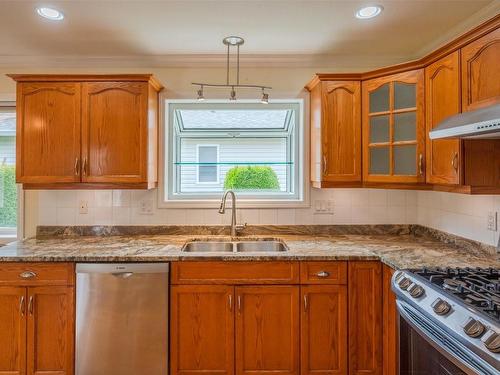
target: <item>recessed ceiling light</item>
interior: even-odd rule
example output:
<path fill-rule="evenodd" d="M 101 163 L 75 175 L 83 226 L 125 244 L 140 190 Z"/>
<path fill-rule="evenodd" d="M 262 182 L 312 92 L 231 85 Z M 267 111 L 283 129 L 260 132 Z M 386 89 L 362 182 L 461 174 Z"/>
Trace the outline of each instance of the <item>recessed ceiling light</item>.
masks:
<path fill-rule="evenodd" d="M 382 12 L 383 8 L 382 6 L 378 5 L 373 5 L 371 6 L 367 6 L 360 9 L 356 12 L 356 17 L 359 19 L 367 19 L 372 18 L 377 16 Z"/>
<path fill-rule="evenodd" d="M 64 14 L 58 10 L 53 8 L 47 7 L 40 7 L 36 8 L 37 12 L 40 16 L 45 18 L 51 20 L 59 21 L 64 19 Z"/>

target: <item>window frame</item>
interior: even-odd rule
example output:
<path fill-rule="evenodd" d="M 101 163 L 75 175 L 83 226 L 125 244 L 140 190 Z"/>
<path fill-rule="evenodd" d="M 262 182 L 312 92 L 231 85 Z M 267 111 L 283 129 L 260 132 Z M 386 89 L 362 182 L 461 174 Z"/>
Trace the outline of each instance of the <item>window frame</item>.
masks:
<path fill-rule="evenodd" d="M 297 166 L 295 184 L 296 197 L 289 199 L 274 199 L 269 196 L 262 198 L 258 197 L 238 196 L 238 206 L 242 208 L 296 208 L 309 207 L 310 188 L 309 183 L 309 157 L 308 148 L 309 144 L 308 129 L 308 112 L 304 109 L 308 107 L 303 103 L 309 99 L 304 94 L 302 97 L 290 99 L 275 99 L 269 103 L 284 104 L 292 104 L 297 106 L 296 121 L 296 137 L 293 144 L 296 150 L 295 158 Z M 173 152 L 172 140 L 174 125 L 171 116 L 172 108 L 179 104 L 194 104 L 198 101 L 191 99 L 169 99 L 163 94 L 161 100 L 161 107 L 159 167 L 158 202 L 158 208 L 212 208 L 217 207 L 220 201 L 220 197 L 214 198 L 196 197 L 192 199 L 183 198 L 179 199 L 172 199 L 168 196 L 166 184 L 172 176 L 172 165 L 169 153 Z M 235 104 L 231 101 L 222 99 L 204 100 L 203 104 Z M 249 99 L 238 99 L 237 104 L 266 105 L 257 100 Z M 282 197 L 284 193 L 277 193 Z"/>
<path fill-rule="evenodd" d="M 199 181 L 200 167 L 202 167 L 203 166 L 198 164 L 196 170 L 196 183 L 200 185 L 216 185 L 220 184 L 220 167 L 217 163 L 216 168 L 216 181 L 204 182 Z M 216 162 L 219 163 L 220 159 L 220 145 L 216 144 L 196 144 L 196 157 L 197 163 L 200 163 L 200 158 L 199 160 L 200 155 L 199 150 L 200 152 L 200 147 L 215 147 L 216 149 Z"/>
<path fill-rule="evenodd" d="M 24 234 L 24 191 L 21 184 L 16 184 L 18 198 L 17 207 L 17 220 L 16 227 L 13 228 L 9 227 L 0 227 L 0 246 L 14 241 L 23 238 Z M 11 100 L 4 100 L 0 97 L 0 111 L 11 110 L 16 111 L 16 102 Z M 17 112 L 16 114 L 16 120 L 17 118 Z M 17 134 L 14 135 L 17 137 Z"/>

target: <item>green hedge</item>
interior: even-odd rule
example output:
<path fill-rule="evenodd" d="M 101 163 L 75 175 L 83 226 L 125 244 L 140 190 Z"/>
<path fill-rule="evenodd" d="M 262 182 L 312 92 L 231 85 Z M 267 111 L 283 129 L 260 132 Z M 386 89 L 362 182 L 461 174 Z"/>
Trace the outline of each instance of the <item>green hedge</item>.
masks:
<path fill-rule="evenodd" d="M 15 180 L 15 170 L 14 166 L 0 166 L 0 227 L 16 227 L 17 223 L 17 190 Z"/>
<path fill-rule="evenodd" d="M 265 166 L 237 166 L 232 168 L 227 172 L 224 183 L 224 188 L 227 189 L 243 190 L 248 189 L 254 189 L 279 190 L 280 187 L 278 178 L 275 172 L 271 167 Z"/>

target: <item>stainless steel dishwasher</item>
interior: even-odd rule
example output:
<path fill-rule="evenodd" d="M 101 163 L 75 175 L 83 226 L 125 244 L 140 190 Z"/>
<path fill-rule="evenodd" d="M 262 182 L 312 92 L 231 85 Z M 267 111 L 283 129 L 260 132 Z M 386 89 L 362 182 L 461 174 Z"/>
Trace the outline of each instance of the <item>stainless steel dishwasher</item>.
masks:
<path fill-rule="evenodd" d="M 102 264 L 80 263 L 76 267 L 76 375 L 136 375 L 140 374 L 157 375 L 166 375 L 168 371 L 168 274 L 169 268 L 167 263 Z"/>

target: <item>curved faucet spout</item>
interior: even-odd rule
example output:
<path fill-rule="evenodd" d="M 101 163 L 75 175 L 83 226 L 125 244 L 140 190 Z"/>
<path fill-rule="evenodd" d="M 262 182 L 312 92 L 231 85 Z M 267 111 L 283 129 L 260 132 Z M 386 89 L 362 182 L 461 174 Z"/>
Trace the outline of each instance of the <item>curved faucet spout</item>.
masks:
<path fill-rule="evenodd" d="M 226 206 L 227 196 L 230 195 L 232 200 L 231 213 L 231 236 L 234 237 L 237 235 L 237 231 L 239 226 L 236 223 L 236 196 L 233 190 L 227 190 L 223 195 L 221 201 L 219 211 L 220 214 L 224 214 Z"/>

